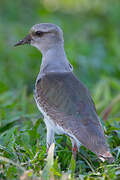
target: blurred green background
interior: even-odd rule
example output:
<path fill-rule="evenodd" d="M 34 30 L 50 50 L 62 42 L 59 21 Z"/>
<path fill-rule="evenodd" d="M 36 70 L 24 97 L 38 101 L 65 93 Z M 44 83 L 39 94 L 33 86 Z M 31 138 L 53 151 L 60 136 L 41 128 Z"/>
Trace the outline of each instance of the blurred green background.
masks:
<path fill-rule="evenodd" d="M 107 82 L 110 86 L 113 86 L 113 90 L 116 95 L 120 89 L 120 87 L 118 88 L 120 72 L 120 11 L 120 4 L 119 0 L 106 0 L 102 1 L 96 0 L 91 1 L 89 0 L 68 0 L 64 1 L 56 0 L 30 0 L 32 1 L 24 0 L 20 0 L 14 1 L 5 0 L 0 2 L 0 72 L 0 93 L 1 93 L 7 90 L 16 89 L 20 89 L 26 86 L 28 91 L 31 93 L 33 89 L 35 80 L 38 72 L 41 60 L 41 55 L 35 48 L 27 46 L 16 48 L 13 47 L 14 43 L 18 40 L 24 37 L 32 26 L 37 23 L 46 22 L 54 23 L 58 25 L 62 28 L 64 32 L 65 44 L 65 48 L 68 58 L 73 65 L 74 66 L 74 70 L 77 75 L 88 87 L 92 91 L 94 91 L 95 86 L 98 82 L 102 81 L 106 81 L 105 86 Z M 111 80 L 114 81 L 111 85 Z"/>
<path fill-rule="evenodd" d="M 116 148 L 120 143 L 120 132 L 118 131 L 120 127 L 119 121 L 120 117 L 120 0 L 38 0 L 1 0 L 0 3 L 0 134 L 1 132 L 0 141 L 0 153 L 2 145 L 3 146 L 2 150 L 3 156 L 17 160 L 22 164 L 28 157 L 23 152 L 23 150 L 28 153 L 29 158 L 34 157 L 36 146 L 41 148 L 41 144 L 37 146 L 38 138 L 45 146 L 45 127 L 41 120 L 37 118 L 40 114 L 36 107 L 33 97 L 33 91 L 36 78 L 40 68 L 41 58 L 41 54 L 36 48 L 28 46 L 13 47 L 14 44 L 28 34 L 30 28 L 35 24 L 45 22 L 54 23 L 58 25 L 63 29 L 65 42 L 65 49 L 68 58 L 74 68 L 74 71 L 77 76 L 89 89 L 95 102 L 98 114 L 104 120 L 108 120 L 108 130 L 107 135 L 110 135 L 109 142 L 110 146 L 114 152 L 116 152 Z M 67 166 L 68 160 L 65 156 L 61 157 L 61 161 L 63 161 L 63 169 Z M 20 159 L 17 159 L 16 150 L 16 144 L 20 154 L 22 148 L 22 154 Z M 118 133 L 116 138 L 110 134 L 113 129 Z M 8 176 L 14 172 L 12 169 L 5 170 Z M 88 172 L 88 167 L 84 166 L 84 171 Z M 15 155 L 11 156 L 6 148 Z M 43 168 L 43 157 L 42 162 L 39 166 Z M 36 129 L 39 128 L 39 134 Z"/>
<path fill-rule="evenodd" d="M 120 87 L 119 83 L 120 71 L 120 14 L 120 4 L 119 0 L 106 0 L 102 1 L 96 0 L 91 1 L 89 0 L 68 0 L 64 1 L 58 0 L 30 0 L 32 1 L 24 0 L 20 0 L 14 1 L 5 0 L 0 2 L 0 72 L 0 94 L 8 90 L 18 89 L 22 89 L 26 87 L 28 92 L 32 93 L 36 77 L 39 71 L 39 67 L 41 62 L 41 55 L 39 51 L 34 48 L 29 46 L 20 47 L 16 48 L 13 47 L 14 43 L 25 36 L 33 25 L 37 23 L 46 22 L 54 23 L 58 25 L 62 28 L 64 32 L 65 44 L 65 50 L 67 54 L 68 58 L 74 67 L 74 71 L 79 78 L 88 86 L 92 93 L 99 82 L 102 83 L 102 96 L 104 93 L 105 87 L 103 87 L 108 85 L 109 93 L 112 93 L 113 96 L 119 93 Z M 110 98 L 107 99 L 111 100 Z"/>
<path fill-rule="evenodd" d="M 102 1 L 96 0 L 91 1 L 87 0 L 68 0 L 64 1 L 56 0 L 32 0 L 30 1 L 26 0 L 22 0 L 12 1 L 6 0 L 0 2 L 0 71 L 0 80 L 8 90 L 16 88 L 21 88 L 25 85 L 31 88 L 31 90 L 38 72 L 41 60 L 41 56 L 39 52 L 32 47 L 27 46 L 16 48 L 13 47 L 14 43 L 18 40 L 24 37 L 32 26 L 37 23 L 46 22 L 54 23 L 58 25 L 62 28 L 64 32 L 65 44 L 65 48 L 68 58 L 73 65 L 75 71 L 81 80 L 82 80 L 91 88 L 102 79 L 109 78 L 114 78 L 119 81 L 120 71 L 120 12 L 120 2 L 112 0 L 106 0 Z"/>

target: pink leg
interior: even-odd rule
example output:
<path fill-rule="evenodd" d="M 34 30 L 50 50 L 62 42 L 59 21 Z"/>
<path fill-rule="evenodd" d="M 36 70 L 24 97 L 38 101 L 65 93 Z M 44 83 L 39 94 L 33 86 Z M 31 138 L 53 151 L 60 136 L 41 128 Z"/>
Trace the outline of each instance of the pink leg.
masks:
<path fill-rule="evenodd" d="M 76 156 L 77 154 L 78 148 L 75 141 L 72 139 L 71 138 L 72 144 L 72 154 L 75 160 L 76 160 Z"/>
<path fill-rule="evenodd" d="M 78 149 L 76 144 L 74 144 L 74 146 L 72 148 L 72 152 L 77 152 Z"/>

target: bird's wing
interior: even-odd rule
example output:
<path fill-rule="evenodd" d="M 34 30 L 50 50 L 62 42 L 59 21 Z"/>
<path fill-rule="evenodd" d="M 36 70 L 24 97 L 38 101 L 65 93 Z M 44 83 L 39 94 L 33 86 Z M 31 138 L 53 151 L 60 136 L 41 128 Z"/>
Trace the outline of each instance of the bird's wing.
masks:
<path fill-rule="evenodd" d="M 72 72 L 68 72 L 66 73 L 49 73 L 47 74 L 37 81 L 36 85 L 36 89 L 35 96 L 37 102 L 51 118 L 57 124 L 62 127 L 65 131 L 70 133 L 74 135 L 81 143 L 89 149 L 97 154 L 105 153 L 108 149 L 104 135 L 104 133 L 96 112 L 94 104 L 90 95 L 87 88 L 76 78 Z"/>

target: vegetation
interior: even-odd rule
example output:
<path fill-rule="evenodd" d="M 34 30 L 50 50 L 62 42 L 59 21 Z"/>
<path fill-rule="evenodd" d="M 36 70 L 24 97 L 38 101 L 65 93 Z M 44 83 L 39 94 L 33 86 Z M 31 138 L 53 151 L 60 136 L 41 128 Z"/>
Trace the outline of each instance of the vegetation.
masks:
<path fill-rule="evenodd" d="M 0 180 L 12 180 L 17 179 L 24 180 L 28 179 L 39 180 L 57 179 L 72 180 L 76 179 L 83 180 L 92 180 L 96 179 L 109 180 L 116 180 L 120 179 L 120 79 L 120 15 L 119 11 L 120 7 L 120 1 L 116 0 L 106 0 L 102 1 L 96 0 L 74 0 L 65 1 L 59 0 L 30 0 L 20 0 L 14 1 L 5 0 L 0 2 Z M 71 154 L 71 143 L 69 138 L 65 136 L 56 136 L 56 145 L 51 146 L 48 157 L 46 151 L 46 130 L 42 115 L 38 111 L 33 98 L 33 92 L 35 80 L 38 72 L 41 60 L 41 53 L 34 48 L 29 46 L 14 48 L 13 44 L 27 34 L 32 25 L 43 22 L 50 22 L 61 26 L 64 32 L 65 44 L 65 48 L 68 58 L 73 65 L 75 74 L 88 86 L 96 105 L 97 111 L 101 119 L 108 142 L 112 153 L 116 160 L 111 165 L 107 162 L 101 163 L 94 154 L 86 149 L 82 146 L 75 162 Z M 53 154 L 54 149 L 55 153 Z"/>

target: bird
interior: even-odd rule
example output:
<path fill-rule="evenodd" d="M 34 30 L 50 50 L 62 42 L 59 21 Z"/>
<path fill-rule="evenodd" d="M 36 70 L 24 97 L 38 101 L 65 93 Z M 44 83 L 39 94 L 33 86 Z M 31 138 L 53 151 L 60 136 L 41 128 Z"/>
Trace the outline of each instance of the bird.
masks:
<path fill-rule="evenodd" d="M 63 33 L 62 29 L 58 26 L 54 24 L 48 23 L 41 23 L 39 24 L 35 24 L 30 30 L 29 34 L 23 39 L 17 42 L 14 46 L 29 44 L 37 48 L 42 54 L 42 62 L 40 67 L 40 71 L 37 77 L 35 85 L 34 96 L 38 109 L 40 110 L 44 117 L 44 121 L 47 129 L 47 139 L 46 137 L 47 145 L 47 150 L 54 142 L 54 138 L 55 134 L 64 134 L 70 137 L 72 144 L 72 148 L 73 152 L 78 150 L 81 144 L 97 155 L 99 159 L 103 161 L 108 160 L 112 162 L 114 158 L 113 157 L 105 137 L 104 131 L 99 118 L 96 111 L 95 105 L 89 92 L 87 87 L 76 77 L 73 71 L 73 67 L 67 58 L 64 48 L 64 42 Z"/>

